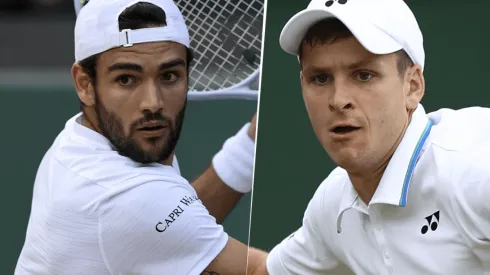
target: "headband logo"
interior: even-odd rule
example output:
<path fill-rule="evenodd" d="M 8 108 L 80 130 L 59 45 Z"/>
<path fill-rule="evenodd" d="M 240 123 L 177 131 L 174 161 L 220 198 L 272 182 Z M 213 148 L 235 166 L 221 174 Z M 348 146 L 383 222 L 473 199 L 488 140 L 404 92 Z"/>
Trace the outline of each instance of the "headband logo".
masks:
<path fill-rule="evenodd" d="M 346 4 L 348 0 L 328 0 L 327 2 L 326 0 L 325 6 L 329 7 L 333 5 L 335 2 L 339 2 L 337 3 L 344 5 L 342 4 Z"/>

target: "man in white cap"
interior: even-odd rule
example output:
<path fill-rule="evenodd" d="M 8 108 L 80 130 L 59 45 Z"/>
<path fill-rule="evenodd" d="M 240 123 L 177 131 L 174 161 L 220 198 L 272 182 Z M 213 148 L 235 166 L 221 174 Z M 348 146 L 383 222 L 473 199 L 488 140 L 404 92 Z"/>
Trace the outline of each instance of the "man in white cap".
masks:
<path fill-rule="evenodd" d="M 192 59 L 188 31 L 181 13 L 172 0 L 91 0 L 79 13 L 75 29 L 75 63 L 72 68 L 73 79 L 82 107 L 82 112 L 69 119 L 40 164 L 34 185 L 32 207 L 24 245 L 15 270 L 16 275 L 39 274 L 88 274 L 93 275 L 128 274 L 245 274 L 248 248 L 225 233 L 220 223 L 243 195 L 251 190 L 254 154 L 255 121 L 248 123 L 234 136 L 228 139 L 213 159 L 213 165 L 190 185 L 172 165 L 174 152 L 182 126 L 187 98 L 189 64 Z"/>
<path fill-rule="evenodd" d="M 293 16 L 285 26 L 280 37 L 281 47 L 287 52 L 298 57 L 301 67 L 300 74 L 303 98 L 316 136 L 331 158 L 338 166 L 320 185 L 307 207 L 301 227 L 273 249 L 267 257 L 268 274 L 379 274 L 490 274 L 490 144 L 489 109 L 474 107 L 457 110 L 443 109 L 427 115 L 420 103 L 425 91 L 423 37 L 413 13 L 402 0 L 313 0 L 306 9 Z"/>

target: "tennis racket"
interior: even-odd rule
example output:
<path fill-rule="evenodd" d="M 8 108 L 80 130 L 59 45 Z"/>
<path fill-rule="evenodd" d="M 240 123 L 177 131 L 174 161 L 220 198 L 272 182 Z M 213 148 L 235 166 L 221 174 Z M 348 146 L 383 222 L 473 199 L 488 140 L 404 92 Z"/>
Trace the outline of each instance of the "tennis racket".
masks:
<path fill-rule="evenodd" d="M 190 83 L 188 100 L 210 100 L 233 99 L 258 100 L 261 58 L 262 36 L 264 5 L 264 0 L 174 0 L 185 18 L 189 31 L 191 48 L 194 54 L 194 61 L 191 65 L 189 78 Z M 74 0 L 76 13 L 90 0 Z"/>

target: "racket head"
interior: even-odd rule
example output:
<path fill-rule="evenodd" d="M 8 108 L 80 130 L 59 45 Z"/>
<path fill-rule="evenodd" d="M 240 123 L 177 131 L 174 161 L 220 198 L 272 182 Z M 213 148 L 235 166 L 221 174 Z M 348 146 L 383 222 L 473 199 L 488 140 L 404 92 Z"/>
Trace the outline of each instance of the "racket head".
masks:
<path fill-rule="evenodd" d="M 189 98 L 203 98 L 208 94 L 222 93 L 235 98 L 237 92 L 246 90 L 245 86 L 253 79 L 257 79 L 260 72 L 262 39 L 264 0 L 176 0 L 175 2 L 181 11 L 188 26 L 192 50 L 194 54 L 194 61 L 191 65 L 189 77 Z M 253 98 L 257 98 L 258 91 L 250 88 L 248 93 L 256 92 Z M 192 96 L 197 93 L 202 93 L 202 96 Z"/>

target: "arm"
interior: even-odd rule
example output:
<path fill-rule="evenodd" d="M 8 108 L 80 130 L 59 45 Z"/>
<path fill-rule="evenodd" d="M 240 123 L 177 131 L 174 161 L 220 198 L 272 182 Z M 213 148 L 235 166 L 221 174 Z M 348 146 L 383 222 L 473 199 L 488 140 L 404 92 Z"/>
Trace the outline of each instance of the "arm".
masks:
<path fill-rule="evenodd" d="M 218 223 L 222 223 L 226 217 L 236 205 L 242 197 L 244 193 L 236 190 L 227 185 L 218 174 L 215 168 L 217 164 L 215 159 L 210 167 L 202 174 L 198 178 L 192 182 L 192 185 L 195 189 L 199 197 L 212 216 L 214 216 Z M 256 116 L 255 114 L 246 132 L 251 141 L 246 147 L 254 146 L 256 131 Z M 245 185 L 252 185 L 252 180 L 253 166 L 252 169 L 245 170 Z M 244 161 L 253 165 L 254 157 L 252 150 L 252 154 L 246 154 L 239 157 Z M 220 166 L 221 170 L 228 168 Z M 225 178 L 229 178 L 230 176 L 223 175 Z"/>
<path fill-rule="evenodd" d="M 252 249 L 248 255 L 248 247 L 227 235 L 197 198 L 195 193 L 190 186 L 182 182 L 152 182 L 141 184 L 108 198 L 99 209 L 99 241 L 101 254 L 110 274 L 179 274 L 228 275 L 267 275 L 255 267 L 262 267 L 265 271 L 265 253 L 258 250 Z M 247 271 L 247 262 L 254 267 Z"/>
<path fill-rule="evenodd" d="M 266 268 L 266 264 L 267 253 L 255 248 L 249 248 L 244 244 L 230 237 L 225 247 L 222 251 L 210 264 L 201 275 L 268 275 Z"/>
<path fill-rule="evenodd" d="M 249 274 L 254 275 L 269 275 L 268 271 L 267 270 L 266 263 L 268 254 L 266 252 L 259 250 L 255 248 L 249 248 L 249 252 L 247 270 L 247 275 Z"/>
<path fill-rule="evenodd" d="M 132 188 L 110 197 L 99 207 L 99 242 L 101 249 L 101 254 L 107 267 L 111 274 L 200 274 L 224 248 L 228 241 L 228 236 L 198 199 L 193 189 L 186 183 L 177 178 L 175 182 L 152 182 L 140 184 L 132 184 Z"/>
<path fill-rule="evenodd" d="M 459 172 L 451 177 L 452 183 L 452 188 L 447 190 L 451 195 L 447 200 L 451 205 L 452 214 L 456 219 L 465 241 L 482 264 L 485 271 L 490 271 L 490 164 L 488 161 L 488 157 L 490 150 L 479 148 L 477 153 L 467 159 L 462 159 L 459 167 L 464 167 L 466 163 L 471 163 L 471 170 L 467 171 Z M 459 171 L 457 167 L 452 171 Z"/>
<path fill-rule="evenodd" d="M 242 197 L 244 194 L 234 190 L 225 184 L 218 176 L 213 166 L 210 166 L 205 172 L 192 182 L 192 185 L 196 191 L 200 199 L 212 216 L 216 218 L 218 224 L 221 224 Z"/>

